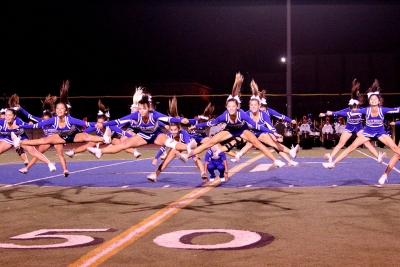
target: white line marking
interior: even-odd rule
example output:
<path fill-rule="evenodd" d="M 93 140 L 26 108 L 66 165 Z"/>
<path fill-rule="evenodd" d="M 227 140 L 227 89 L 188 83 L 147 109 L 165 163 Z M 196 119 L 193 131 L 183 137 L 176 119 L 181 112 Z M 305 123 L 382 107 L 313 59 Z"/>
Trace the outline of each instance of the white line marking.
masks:
<path fill-rule="evenodd" d="M 56 177 L 60 177 L 64 175 L 62 174 L 57 174 L 59 175 L 47 176 L 49 177 L 40 178 L 32 180 L 22 182 L 14 184 L 5 185 L 3 188 L 8 187 L 20 185 L 26 184 L 38 181 L 50 179 Z M 133 161 L 125 161 L 127 162 L 122 162 L 106 165 L 91 168 L 79 170 L 78 171 L 70 172 L 70 174 L 71 174 L 88 171 L 88 170 L 92 170 L 106 167 L 118 165 L 127 163 L 131 163 Z"/>
<path fill-rule="evenodd" d="M 375 160 L 376 162 L 377 160 L 376 158 L 369 155 L 359 150 L 355 150 L 358 152 L 366 156 Z M 392 170 L 394 170 L 399 173 L 400 173 L 400 169 L 399 171 L 395 166 Z M 381 163 L 385 165 L 388 166 L 388 164 L 384 162 Z"/>

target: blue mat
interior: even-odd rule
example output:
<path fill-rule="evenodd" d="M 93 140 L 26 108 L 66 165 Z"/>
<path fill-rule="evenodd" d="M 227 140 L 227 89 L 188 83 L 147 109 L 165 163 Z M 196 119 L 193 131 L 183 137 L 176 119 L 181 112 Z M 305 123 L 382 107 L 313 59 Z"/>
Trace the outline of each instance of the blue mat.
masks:
<path fill-rule="evenodd" d="M 151 165 L 151 158 L 132 161 L 90 161 L 68 162 L 69 177 L 64 179 L 61 166 L 57 163 L 57 170 L 51 174 L 45 164 L 36 164 L 30 169 L 28 174 L 22 174 L 18 172 L 21 164 L 0 166 L 2 175 L 0 183 L 7 186 L 16 185 L 84 187 L 155 188 L 169 187 L 174 188 L 192 188 L 199 187 L 204 184 L 200 176 L 200 172 L 191 160 L 186 164 L 175 159 L 163 173 L 159 175 L 157 183 L 149 182 L 146 177 L 150 173 L 155 171 L 156 166 Z M 268 167 L 271 161 L 264 158 L 253 163 L 232 175 L 228 182 L 222 183 L 218 187 L 235 188 L 258 187 L 301 187 L 324 186 L 352 186 L 375 185 L 386 168 L 385 164 L 378 164 L 375 160 L 364 158 L 347 158 L 331 170 L 323 168 L 322 164 L 323 160 L 315 158 L 301 158 L 295 159 L 300 163 L 297 167 L 270 168 L 265 171 L 251 172 L 261 164 Z M 398 183 L 397 172 L 391 171 L 388 183 Z M 234 168 L 234 164 L 230 162 L 229 167 Z"/>

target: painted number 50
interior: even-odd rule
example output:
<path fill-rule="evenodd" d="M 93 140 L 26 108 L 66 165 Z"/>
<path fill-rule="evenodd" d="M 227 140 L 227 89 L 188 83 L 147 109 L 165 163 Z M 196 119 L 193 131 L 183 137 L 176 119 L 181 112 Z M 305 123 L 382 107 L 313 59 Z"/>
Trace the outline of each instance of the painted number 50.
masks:
<path fill-rule="evenodd" d="M 10 243 L 0 243 L 0 248 L 13 249 L 41 249 L 62 248 L 66 248 L 86 246 L 102 243 L 105 239 L 83 235 L 61 234 L 59 233 L 69 233 L 92 232 L 113 232 L 117 230 L 110 228 L 105 229 L 43 229 L 19 235 L 8 238 L 14 240 L 23 240 L 46 239 L 62 239 L 67 240 L 62 243 L 42 245 L 21 245 Z"/>

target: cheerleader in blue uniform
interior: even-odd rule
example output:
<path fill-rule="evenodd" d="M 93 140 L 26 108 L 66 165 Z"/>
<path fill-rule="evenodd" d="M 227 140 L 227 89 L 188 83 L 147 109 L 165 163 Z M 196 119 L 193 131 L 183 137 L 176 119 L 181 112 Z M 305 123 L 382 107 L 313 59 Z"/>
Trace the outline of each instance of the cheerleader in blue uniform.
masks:
<path fill-rule="evenodd" d="M 347 123 L 344 131 L 341 135 L 338 143 L 331 153 L 324 154 L 325 159 L 329 162 L 332 162 L 332 158 L 334 158 L 339 151 L 346 143 L 350 139 L 353 134 L 358 136 L 362 134 L 363 129 L 362 120 L 361 122 L 362 116 L 361 114 L 355 115 L 351 115 L 351 112 L 355 112 L 359 109 L 359 105 L 362 105 L 364 103 L 364 99 L 359 92 L 360 83 L 354 79 L 352 85 L 352 89 L 351 93 L 352 97 L 349 102 L 349 107 L 343 110 L 338 111 L 334 112 L 329 111 L 326 113 L 320 113 L 320 117 L 335 115 L 339 116 L 343 116 L 347 117 Z M 364 144 L 367 149 L 377 158 L 379 163 L 382 163 L 384 158 L 386 158 L 386 153 L 377 152 L 377 150 L 371 145 L 370 141 L 366 141 Z"/>
<path fill-rule="evenodd" d="M 54 134 L 43 138 L 30 140 L 20 140 L 20 138 L 16 136 L 12 136 L 15 146 L 19 146 L 20 143 L 23 146 L 34 146 L 50 144 L 56 145 L 57 144 L 63 144 L 75 142 L 103 142 L 109 144 L 111 141 L 111 132 L 107 129 L 103 137 L 91 135 L 81 132 L 79 128 L 84 126 L 88 127 L 96 125 L 95 121 L 90 123 L 72 117 L 67 114 L 70 106 L 68 99 L 69 80 L 63 83 L 60 92 L 60 101 L 56 106 L 56 115 L 49 119 L 32 125 L 21 125 L 20 128 L 26 128 L 30 129 L 35 128 L 39 128 L 49 126 L 53 126 L 58 132 L 58 134 Z M 31 155 L 37 157 L 42 155 L 40 152 L 36 151 Z"/>
<path fill-rule="evenodd" d="M 29 163 L 29 161 L 27 156 L 23 148 L 21 147 L 15 149 L 16 152 L 22 160 L 26 167 Z M 1 108 L 0 113 L 0 119 L 4 119 L 5 117 L 5 113 L 7 109 L 8 108 Z M 0 135 L 0 142 L 2 138 L 3 139 L 2 135 Z M 16 121 L 20 120 L 17 116 Z"/>
<path fill-rule="evenodd" d="M 88 148 L 88 151 L 95 155 L 98 159 L 103 154 L 114 154 L 129 148 L 134 148 L 148 144 L 155 144 L 175 149 L 179 151 L 191 151 L 193 144 L 189 145 L 177 142 L 177 141 L 167 137 L 162 131 L 158 123 L 159 120 L 167 123 L 188 123 L 187 119 L 172 118 L 165 115 L 154 110 L 153 109 L 151 101 L 151 96 L 148 94 L 143 94 L 139 104 L 138 111 L 130 114 L 120 119 L 97 124 L 96 128 L 101 128 L 104 126 L 109 126 L 125 124 L 128 121 L 137 121 L 138 133 L 120 144 L 103 148 Z"/>
<path fill-rule="evenodd" d="M 85 129 L 83 132 L 88 134 L 94 131 L 97 136 L 104 137 L 105 132 L 107 128 L 109 128 L 111 136 L 111 144 L 114 145 L 120 144 L 122 142 L 121 139 L 124 135 L 128 138 L 133 136 L 132 135 L 118 127 L 114 126 L 107 127 L 105 128 L 99 129 L 93 126 Z M 106 108 L 103 103 L 99 99 L 98 104 L 97 123 L 103 123 L 109 121 L 110 115 L 109 108 Z M 95 147 L 99 143 L 92 142 L 88 142 L 88 143 L 78 147 L 72 150 L 65 152 L 66 155 L 73 158 L 75 154 L 81 153 L 87 151 L 87 147 Z M 127 149 L 126 152 L 135 155 L 135 151 L 132 149 Z"/>
<path fill-rule="evenodd" d="M 142 96 L 144 88 L 142 87 L 137 87 L 133 96 L 133 103 L 130 108 L 131 109 L 131 113 L 138 111 L 138 103 Z M 137 122 L 133 121 L 132 120 L 132 124 L 128 127 L 127 132 L 133 136 L 138 132 L 138 128 L 136 126 Z M 135 157 L 138 158 L 142 155 L 141 154 L 136 148 L 133 148 Z M 121 136 L 121 141 L 124 142 L 128 137 L 126 136 Z"/>
<path fill-rule="evenodd" d="M 55 96 L 48 95 L 45 99 L 42 106 L 43 110 L 42 116 L 40 117 L 33 116 L 21 107 L 19 109 L 25 116 L 33 122 L 38 123 L 51 118 L 53 116 L 55 109 L 54 104 L 58 98 Z M 54 145 L 58 157 L 63 170 L 64 177 L 68 177 L 69 171 L 67 170 L 66 161 L 63 155 L 63 144 Z M 53 134 L 58 134 L 58 131 L 54 129 L 53 125 L 48 125 L 42 128 L 45 137 L 49 136 Z M 37 162 L 37 158 L 33 157 L 29 163 L 25 168 L 19 169 L 19 172 L 26 174 L 31 167 Z M 52 146 L 49 144 L 38 145 L 37 150 L 43 154 Z"/>
<path fill-rule="evenodd" d="M 206 123 L 201 123 L 196 125 L 196 128 L 215 125 L 223 122 L 226 123 L 224 130 L 216 134 L 206 142 L 193 150 L 189 155 L 197 154 L 218 143 L 220 143 L 233 137 L 239 137 L 252 144 L 262 152 L 262 153 L 273 161 L 275 166 L 279 167 L 283 167 L 285 163 L 276 159 L 272 153 L 265 147 L 249 129 L 248 124 L 250 124 L 253 128 L 276 135 L 273 131 L 261 125 L 254 122 L 244 111 L 240 109 L 240 100 L 239 95 L 243 81 L 243 76 L 237 72 L 232 92 L 232 95 L 229 96 L 226 102 L 226 106 L 227 110 L 221 115 L 215 119 Z M 225 145 L 229 151 L 232 147 L 231 142 Z"/>
<path fill-rule="evenodd" d="M 218 147 L 219 146 L 215 145 L 213 147 L 209 148 L 206 152 L 204 162 L 204 168 L 210 173 L 210 177 L 209 182 L 213 182 L 216 176 L 215 171 L 218 170 L 220 179 L 222 183 L 228 180 L 228 166 L 226 156 L 223 152 L 221 152 L 216 155 L 217 149 L 218 151 Z"/>
<path fill-rule="evenodd" d="M 169 131 L 167 134 L 168 137 L 173 140 L 181 143 L 189 145 L 191 143 L 196 144 L 195 140 L 190 138 L 189 134 L 186 130 L 182 129 L 180 123 L 170 123 L 169 127 Z M 171 148 L 168 152 L 167 155 L 163 161 L 158 167 L 156 171 L 147 176 L 148 180 L 153 181 L 151 182 L 156 182 L 158 176 L 168 165 L 175 157 L 177 157 L 186 162 L 187 158 L 182 157 L 181 153 L 175 149 Z M 173 99 L 169 101 L 169 116 L 175 118 L 179 117 L 177 107 L 177 101 L 175 96 Z M 200 171 L 202 172 L 201 175 L 203 179 L 207 179 L 207 175 L 203 172 L 204 168 L 202 163 L 200 159 L 195 155 L 191 157 L 195 162 Z M 165 149 L 164 145 L 159 151 L 155 159 L 157 159 Z M 154 165 L 154 159 L 153 162 Z"/>
<path fill-rule="evenodd" d="M 352 116 L 365 115 L 366 121 L 366 125 L 361 135 L 357 137 L 353 143 L 346 149 L 332 162 L 323 163 L 324 168 L 334 168 L 337 163 L 339 162 L 355 149 L 366 142 L 372 139 L 376 139 L 380 141 L 387 146 L 397 154 L 400 155 L 400 147 L 396 146 L 396 145 L 390 136 L 388 135 L 383 126 L 384 118 L 385 113 L 399 113 L 399 108 L 391 108 L 381 107 L 380 104 L 381 99 L 380 94 L 380 88 L 379 83 L 376 79 L 372 86 L 368 89 L 367 94 L 368 95 L 369 107 L 358 110 L 349 114 Z"/>
<path fill-rule="evenodd" d="M 15 146 L 12 137 L 18 135 L 20 139 L 24 140 L 28 140 L 27 134 L 20 127 L 26 124 L 16 116 L 19 104 L 18 103 L 18 95 L 13 95 L 10 99 L 10 105 L 14 108 L 8 108 L 5 113 L 5 118 L 0 120 L 0 133 L 3 137 L 0 143 L 0 155 L 14 146 L 16 148 L 20 146 Z M 37 151 L 35 147 L 22 145 L 22 147 L 32 155 L 38 154 L 37 158 L 47 164 L 51 172 L 56 170 L 56 168 L 53 163 L 52 163 L 42 154 Z"/>
<path fill-rule="evenodd" d="M 251 96 L 249 105 L 251 109 L 245 113 L 252 119 L 252 120 L 261 125 L 265 125 L 269 129 L 276 133 L 276 130 L 271 121 L 270 117 L 270 113 L 265 112 L 260 109 L 261 105 L 262 104 L 266 105 L 265 95 L 265 91 L 259 92 L 258 86 L 253 79 L 250 84 L 252 91 L 253 95 Z M 259 130 L 255 129 L 250 125 L 249 126 L 250 129 L 257 138 L 263 143 L 270 146 L 283 158 L 287 161 L 289 166 L 297 166 L 299 162 L 296 162 L 290 159 L 289 154 L 292 158 L 296 158 L 299 150 L 299 146 L 293 147 L 290 149 L 277 141 L 283 142 L 282 137 L 277 140 L 276 136 L 269 133 L 265 133 Z M 247 153 L 249 149 L 253 146 L 251 143 L 248 143 L 236 154 L 235 159 L 231 159 L 232 162 L 238 162 L 243 155 Z M 280 118 L 286 118 L 284 116 L 271 109 L 270 109 L 274 115 Z"/>
<path fill-rule="evenodd" d="M 392 169 L 394 168 L 396 164 L 399 160 L 400 159 L 400 155 L 394 153 L 390 160 L 386 169 L 384 173 L 380 178 L 378 181 L 380 185 L 382 185 L 387 181 L 387 177 Z M 400 125 L 400 121 L 396 122 L 392 122 L 389 124 L 393 126 L 397 125 Z M 400 147 L 400 142 L 399 140 L 398 147 Z"/>

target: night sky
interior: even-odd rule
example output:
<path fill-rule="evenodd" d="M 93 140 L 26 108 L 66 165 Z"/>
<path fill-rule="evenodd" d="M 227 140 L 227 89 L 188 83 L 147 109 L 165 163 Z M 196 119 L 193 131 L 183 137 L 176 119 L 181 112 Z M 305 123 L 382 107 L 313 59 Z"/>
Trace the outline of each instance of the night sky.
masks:
<path fill-rule="evenodd" d="M 279 60 L 286 52 L 286 1 L 141 1 L 57 1 L 3 1 L 1 5 L 2 27 L 2 91 L 13 91 L 22 95 L 47 94 L 49 88 L 58 87 L 62 80 L 70 79 L 72 83 L 134 83 L 197 82 L 213 88 L 215 92 L 229 93 L 236 72 L 251 73 L 263 73 L 284 71 Z M 292 55 L 390 53 L 400 55 L 400 5 L 395 1 L 292 1 Z"/>

